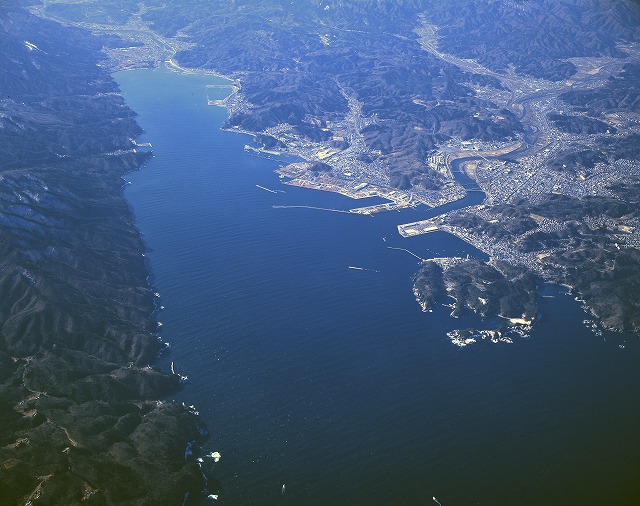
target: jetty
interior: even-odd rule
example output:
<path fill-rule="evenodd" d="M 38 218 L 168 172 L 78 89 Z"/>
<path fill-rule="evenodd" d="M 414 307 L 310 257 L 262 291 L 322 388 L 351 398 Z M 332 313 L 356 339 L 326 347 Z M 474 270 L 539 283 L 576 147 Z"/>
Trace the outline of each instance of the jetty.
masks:
<path fill-rule="evenodd" d="M 387 249 L 402 251 L 403 251 L 413 256 L 423 262 L 424 262 L 427 260 L 410 251 L 404 248 L 392 247 L 388 246 Z"/>

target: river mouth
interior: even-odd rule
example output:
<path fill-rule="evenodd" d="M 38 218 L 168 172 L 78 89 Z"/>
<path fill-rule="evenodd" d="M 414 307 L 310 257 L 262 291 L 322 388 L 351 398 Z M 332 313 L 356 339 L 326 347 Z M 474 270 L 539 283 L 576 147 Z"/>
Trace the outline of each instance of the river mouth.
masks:
<path fill-rule="evenodd" d="M 446 307 L 425 316 L 410 291 L 418 260 L 389 246 L 410 249 L 422 257 L 478 255 L 476 250 L 444 232 L 404 240 L 397 234 L 396 225 L 442 213 L 446 208 L 412 210 L 369 217 L 301 209 L 273 209 L 276 204 L 337 208 L 350 202 L 343 196 L 281 186 L 275 173 L 278 163 L 250 156 L 243 149 L 248 137 L 219 130 L 227 111 L 206 105 L 206 85 L 219 82 L 213 77 L 183 75 L 160 69 L 120 73 L 115 76 L 145 133 L 137 142 L 152 142 L 155 157 L 139 172 L 129 174 L 126 194 L 144 238 L 162 305 L 162 337 L 172 345 L 164 366 L 174 360 L 177 371 L 190 379 L 177 400 L 194 405 L 213 433 L 207 450 L 221 452 L 212 472 L 222 482 L 221 499 L 228 504 L 429 504 L 434 495 L 444 504 L 513 504 L 625 502 L 624 491 L 635 490 L 640 444 L 635 424 L 640 412 L 634 401 L 640 393 L 637 345 L 618 349 L 619 336 L 607 334 L 605 343 L 582 326 L 584 316 L 573 300 L 550 288 L 543 302 L 546 316 L 534 329 L 532 339 L 508 345 L 458 350 L 445 338 L 448 329 L 475 322 L 473 315 L 452 323 Z M 286 190 L 274 195 L 255 186 Z M 467 198 L 481 199 L 482 195 L 472 191 Z M 476 205 L 468 200 L 450 206 Z"/>

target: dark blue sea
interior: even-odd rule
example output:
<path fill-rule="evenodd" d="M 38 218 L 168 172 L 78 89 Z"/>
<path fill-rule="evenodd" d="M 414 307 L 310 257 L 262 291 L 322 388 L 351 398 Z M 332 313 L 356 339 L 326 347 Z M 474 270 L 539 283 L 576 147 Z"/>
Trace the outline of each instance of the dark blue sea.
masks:
<path fill-rule="evenodd" d="M 219 503 L 229 505 L 432 505 L 459 505 L 640 504 L 640 347 L 635 336 L 607 333 L 598 337 L 583 326 L 585 315 L 577 303 L 559 288 L 544 288 L 543 315 L 529 338 L 502 345 L 483 342 L 460 349 L 450 343 L 445 332 L 478 323 L 471 315 L 454 321 L 445 307 L 423 314 L 412 295 L 412 278 L 419 266 L 416 258 L 390 247 L 407 248 L 422 257 L 482 254 L 443 232 L 406 240 L 397 235 L 396 225 L 428 216 L 425 209 L 370 217 L 307 209 L 280 209 L 273 205 L 302 205 L 345 210 L 359 203 L 342 196 L 283 186 L 275 173 L 278 162 L 252 156 L 243 150 L 250 137 L 219 130 L 227 111 L 207 105 L 206 98 L 222 98 L 228 91 L 205 89 L 207 84 L 224 83 L 219 78 L 176 74 L 163 69 L 122 72 L 115 76 L 145 132 L 138 141 L 153 143 L 154 157 L 138 172 L 129 174 L 126 194 L 148 249 L 147 255 L 161 302 L 162 339 L 171 343 L 170 355 L 161 365 L 174 361 L 176 370 L 190 378 L 177 400 L 195 405 L 212 434 L 205 450 L 221 452 L 222 459 L 211 467 L 222 486 Z M 255 185 L 287 192 L 273 194 Z"/>

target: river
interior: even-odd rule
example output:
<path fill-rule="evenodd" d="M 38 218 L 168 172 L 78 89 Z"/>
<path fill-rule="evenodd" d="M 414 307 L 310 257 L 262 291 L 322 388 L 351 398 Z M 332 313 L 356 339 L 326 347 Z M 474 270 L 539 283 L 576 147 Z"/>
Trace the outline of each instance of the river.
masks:
<path fill-rule="evenodd" d="M 410 210 L 371 217 L 303 209 L 277 209 L 273 205 L 300 205 L 345 209 L 354 203 L 343 196 L 280 185 L 275 162 L 250 156 L 243 149 L 248 137 L 219 130 L 227 111 L 206 105 L 206 85 L 220 83 L 217 78 L 172 73 L 162 69 L 119 73 L 115 76 L 145 132 L 138 141 L 152 143 L 155 156 L 141 171 L 128 175 L 126 194 L 148 249 L 147 255 L 164 309 L 160 314 L 163 339 L 171 343 L 170 359 L 190 381 L 176 399 L 196 406 L 212 433 L 206 449 L 223 455 L 212 471 L 221 482 L 220 503 L 230 505 L 313 504 L 432 504 L 434 495 L 442 504 L 621 504 L 640 496 L 640 431 L 636 430 L 640 415 L 639 346 L 631 337 L 607 333 L 600 338 L 584 328 L 581 308 L 557 288 L 545 287 L 541 303 L 544 315 L 529 338 L 501 345 L 482 342 L 460 350 L 450 343 L 445 332 L 478 324 L 473 314 L 450 320 L 448 308 L 438 307 L 430 314 L 422 313 L 411 292 L 412 278 L 419 266 L 415 257 L 388 247 L 407 248 L 422 257 L 482 254 L 456 238 L 440 232 L 405 240 L 396 231 L 397 224 L 423 219 L 442 210 Z M 255 186 L 286 191 L 275 194 Z"/>

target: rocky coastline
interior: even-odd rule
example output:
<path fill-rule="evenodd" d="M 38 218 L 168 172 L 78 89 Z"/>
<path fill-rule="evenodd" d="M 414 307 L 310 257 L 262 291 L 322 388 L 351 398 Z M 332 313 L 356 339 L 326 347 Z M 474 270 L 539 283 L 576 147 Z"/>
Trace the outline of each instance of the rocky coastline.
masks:
<path fill-rule="evenodd" d="M 165 400 L 180 388 L 180 375 L 163 372 L 152 366 L 164 346 L 156 336 L 155 301 L 144 256 L 144 245 L 123 195 L 123 174 L 140 168 L 150 154 L 137 151 L 134 139 L 141 131 L 104 64 L 103 42 L 81 30 L 66 27 L 35 17 L 20 7 L 0 3 L 0 37 L 3 41 L 0 110 L 0 294 L 0 504 L 43 504 L 193 504 L 201 498 L 204 490 L 215 492 L 216 484 L 196 457 L 196 451 L 207 438 L 207 431 L 192 408 Z"/>

